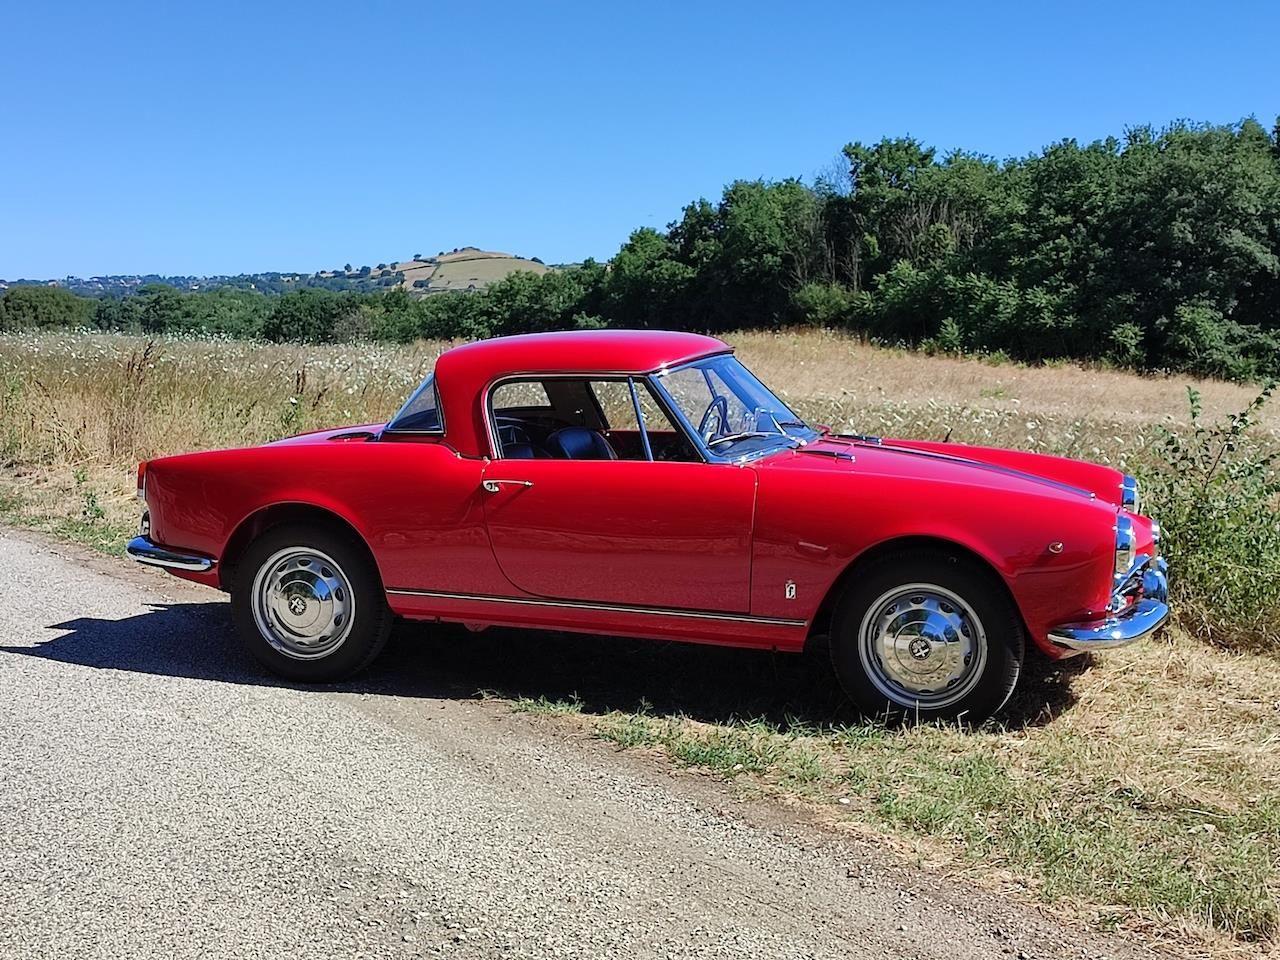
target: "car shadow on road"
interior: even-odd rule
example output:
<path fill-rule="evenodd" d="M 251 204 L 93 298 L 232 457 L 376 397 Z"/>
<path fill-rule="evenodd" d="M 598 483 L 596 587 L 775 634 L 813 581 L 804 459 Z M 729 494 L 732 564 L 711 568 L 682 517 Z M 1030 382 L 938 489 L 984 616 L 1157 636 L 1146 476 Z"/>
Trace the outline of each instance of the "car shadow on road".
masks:
<path fill-rule="evenodd" d="M 230 683 L 355 692 L 398 697 L 465 699 L 488 695 L 577 701 L 587 713 L 651 711 L 656 714 L 680 714 L 710 723 L 758 717 L 784 728 L 858 722 L 834 679 L 824 648 L 796 655 L 704 645 L 539 631 L 495 629 L 474 633 L 455 625 L 401 623 L 396 627 L 386 649 L 368 671 L 342 684 L 307 687 L 280 680 L 262 669 L 236 641 L 226 603 L 157 604 L 144 614 L 116 620 L 85 617 L 48 626 L 59 634 L 35 645 L 0 646 L 0 654 L 22 655 L 97 668 Z M 1002 722 L 1015 726 L 1044 724 L 1075 704 L 1072 680 L 1089 666 L 1086 657 L 1055 664 L 1032 654 L 1015 697 L 1002 713 Z"/>

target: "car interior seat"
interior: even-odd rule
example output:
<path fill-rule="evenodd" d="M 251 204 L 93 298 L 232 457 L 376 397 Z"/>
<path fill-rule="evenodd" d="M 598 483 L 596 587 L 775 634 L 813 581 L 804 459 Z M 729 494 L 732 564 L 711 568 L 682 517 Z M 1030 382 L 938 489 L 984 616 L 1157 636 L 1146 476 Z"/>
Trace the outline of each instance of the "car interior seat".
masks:
<path fill-rule="evenodd" d="M 548 450 L 553 457 L 577 460 L 618 460 L 617 454 L 607 439 L 599 432 L 583 427 L 564 427 L 551 434 L 547 441 Z"/>

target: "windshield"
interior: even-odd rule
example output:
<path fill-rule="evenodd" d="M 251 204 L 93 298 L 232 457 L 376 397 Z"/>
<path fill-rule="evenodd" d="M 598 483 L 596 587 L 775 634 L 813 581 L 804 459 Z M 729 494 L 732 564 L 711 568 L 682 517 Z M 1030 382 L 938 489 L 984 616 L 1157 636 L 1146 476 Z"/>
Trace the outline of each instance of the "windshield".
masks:
<path fill-rule="evenodd" d="M 427 377 L 388 424 L 387 429 L 392 431 L 441 432 L 442 428 L 438 398 L 433 375 Z"/>
<path fill-rule="evenodd" d="M 669 371 L 659 373 L 656 378 L 713 456 L 730 459 L 770 452 L 785 446 L 798 446 L 817 437 L 818 433 L 806 424 L 732 355 L 718 355 Z"/>

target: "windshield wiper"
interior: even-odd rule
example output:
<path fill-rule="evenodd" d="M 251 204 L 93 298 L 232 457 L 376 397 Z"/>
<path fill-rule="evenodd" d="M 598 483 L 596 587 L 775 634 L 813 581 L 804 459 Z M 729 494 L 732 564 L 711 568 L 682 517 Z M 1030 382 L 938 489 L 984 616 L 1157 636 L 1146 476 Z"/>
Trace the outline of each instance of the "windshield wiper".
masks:
<path fill-rule="evenodd" d="M 719 444 L 733 442 L 744 439 L 774 436 L 780 436 L 780 434 L 771 432 L 755 431 L 746 431 L 715 438 L 706 442 L 708 447 L 713 447 Z"/>
<path fill-rule="evenodd" d="M 734 442 L 745 439 L 776 437 L 797 445 L 801 442 L 797 439 L 786 434 L 769 431 L 746 431 L 715 438 L 706 442 L 709 448 L 714 447 L 719 444 Z"/>

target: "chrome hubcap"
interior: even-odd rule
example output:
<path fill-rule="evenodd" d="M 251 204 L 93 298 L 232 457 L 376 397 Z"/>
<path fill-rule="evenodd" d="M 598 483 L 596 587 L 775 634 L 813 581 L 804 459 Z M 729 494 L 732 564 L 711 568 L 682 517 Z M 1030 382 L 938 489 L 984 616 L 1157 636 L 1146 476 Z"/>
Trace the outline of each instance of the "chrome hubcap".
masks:
<path fill-rule="evenodd" d="M 292 547 L 276 552 L 259 569 L 253 585 L 253 613 L 258 629 L 271 646 L 282 654 L 295 659 L 318 659 L 329 655 L 339 648 L 349 635 L 355 612 L 355 599 L 345 574 L 331 558 L 313 549 L 302 547 Z"/>
<path fill-rule="evenodd" d="M 865 672 L 877 690 L 893 702 L 905 707 L 942 708 L 957 702 L 974 688 L 985 667 L 987 643 L 982 625 L 972 608 L 954 592 L 936 585 L 916 583 L 892 589 L 872 603 L 862 621 L 859 636 L 859 653 Z"/>

